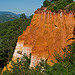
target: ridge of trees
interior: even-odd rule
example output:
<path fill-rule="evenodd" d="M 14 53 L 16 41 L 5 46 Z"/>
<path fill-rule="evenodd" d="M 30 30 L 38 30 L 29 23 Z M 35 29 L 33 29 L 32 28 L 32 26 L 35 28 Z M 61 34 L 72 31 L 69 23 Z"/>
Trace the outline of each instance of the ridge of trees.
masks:
<path fill-rule="evenodd" d="M 72 0 L 45 0 L 43 3 L 43 7 L 47 7 L 47 9 L 52 11 L 53 12 L 57 12 L 61 9 L 64 10 L 64 8 L 67 12 L 71 11 L 74 11 L 75 13 L 75 2 Z"/>

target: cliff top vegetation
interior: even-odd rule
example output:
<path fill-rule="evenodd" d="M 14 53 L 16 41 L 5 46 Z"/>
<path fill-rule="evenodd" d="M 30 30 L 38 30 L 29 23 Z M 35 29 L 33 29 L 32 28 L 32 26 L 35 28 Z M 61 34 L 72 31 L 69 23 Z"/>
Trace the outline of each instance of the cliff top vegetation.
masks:
<path fill-rule="evenodd" d="M 75 1 L 71 0 L 46 0 L 43 2 L 43 6 L 41 7 L 47 7 L 47 10 L 51 10 L 53 12 L 58 12 L 60 10 L 66 10 L 67 12 L 71 11 L 75 12 Z"/>

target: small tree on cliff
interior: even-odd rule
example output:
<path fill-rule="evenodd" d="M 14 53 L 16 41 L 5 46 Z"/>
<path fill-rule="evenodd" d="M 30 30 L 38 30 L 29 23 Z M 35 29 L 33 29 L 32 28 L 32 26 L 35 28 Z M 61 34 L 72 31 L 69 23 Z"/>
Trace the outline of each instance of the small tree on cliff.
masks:
<path fill-rule="evenodd" d="M 50 5 L 52 3 L 48 0 L 46 0 L 43 2 L 43 6 L 46 7 Z"/>
<path fill-rule="evenodd" d="M 72 0 L 65 0 L 69 3 L 72 3 L 74 1 Z"/>
<path fill-rule="evenodd" d="M 51 2 L 54 1 L 60 1 L 58 0 L 51 0 Z"/>

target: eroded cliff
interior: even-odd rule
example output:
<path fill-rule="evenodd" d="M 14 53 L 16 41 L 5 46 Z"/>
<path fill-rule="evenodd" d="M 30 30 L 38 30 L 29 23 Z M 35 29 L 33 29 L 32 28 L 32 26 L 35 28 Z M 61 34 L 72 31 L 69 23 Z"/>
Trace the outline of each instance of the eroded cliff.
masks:
<path fill-rule="evenodd" d="M 30 53 L 32 53 L 31 58 L 31 62 L 30 67 L 34 67 L 35 66 L 39 63 L 41 58 L 47 60 L 47 62 L 51 65 L 53 65 L 52 61 L 51 63 L 50 60 L 54 60 L 54 62 L 56 62 L 55 57 L 54 59 L 55 53 L 59 53 L 61 56 L 63 53 L 62 48 L 68 46 L 66 45 L 70 44 L 75 41 L 75 23 L 74 14 L 72 12 L 68 13 L 66 13 L 62 11 L 59 13 L 53 13 L 50 11 L 43 11 L 42 9 L 42 11 L 38 9 L 39 10 L 35 11 L 35 13 L 32 19 L 30 26 L 27 27 L 26 31 L 24 31 L 22 35 L 18 37 L 18 41 L 14 52 L 12 60 L 15 62 L 16 62 L 16 60 L 18 57 L 21 58 L 25 52 L 26 53 L 28 57 Z M 7 67 L 10 71 L 11 61 L 10 63 L 10 64 L 7 65 Z M 3 71 L 6 69 L 5 67 Z"/>

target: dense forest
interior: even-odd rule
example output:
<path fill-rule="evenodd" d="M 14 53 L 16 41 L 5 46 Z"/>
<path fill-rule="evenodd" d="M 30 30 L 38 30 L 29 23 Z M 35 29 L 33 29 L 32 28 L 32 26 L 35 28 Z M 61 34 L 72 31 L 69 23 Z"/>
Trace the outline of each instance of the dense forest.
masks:
<path fill-rule="evenodd" d="M 46 61 L 41 60 L 40 65 L 37 65 L 34 70 L 32 67 L 30 70 L 29 68 L 30 62 L 30 58 L 28 58 L 28 57 L 24 55 L 25 56 L 21 59 L 22 61 L 17 60 L 17 63 L 14 63 L 12 60 L 13 69 L 12 67 L 13 72 L 11 72 L 7 70 L 7 71 L 2 74 L 5 75 L 74 75 L 75 73 L 75 43 L 72 44 L 67 46 L 69 47 L 67 49 L 65 48 L 63 49 L 64 53 L 63 57 L 65 58 L 63 60 L 57 53 L 56 57 L 55 57 L 58 62 L 59 63 L 55 63 L 53 64 L 55 65 L 51 66 L 46 63 Z M 33 15 L 28 18 L 26 18 L 26 17 L 23 13 L 20 17 L 20 19 L 17 19 L 15 20 L 2 23 L 0 23 L 0 65 L 1 63 L 0 68 L 0 73 L 1 71 L 6 64 L 10 62 L 8 61 L 11 61 L 13 53 L 14 52 L 18 37 L 19 36 L 21 35 L 26 28 L 28 26 L 29 26 Z M 75 2 L 72 1 L 74 0 L 46 0 L 43 2 L 43 6 L 41 7 L 47 7 L 47 9 L 52 11 L 53 12 L 57 12 L 62 9 L 63 10 L 65 9 L 67 12 L 71 11 L 75 12 Z M 25 62 L 24 60 L 25 58 Z"/>
<path fill-rule="evenodd" d="M 10 21 L 2 23 L 0 23 L 0 63 L 1 65 L 0 66 L 1 70 L 4 66 L 5 65 L 11 60 L 13 54 L 16 44 L 18 38 L 23 32 L 26 28 L 28 25 L 29 27 L 32 17 L 31 15 L 30 18 L 27 19 L 25 15 L 23 13 L 24 16 L 19 19 L 13 20 L 15 21 Z"/>

